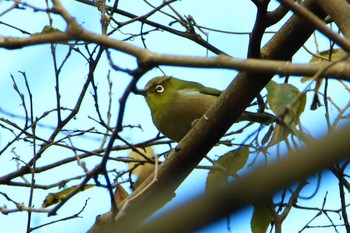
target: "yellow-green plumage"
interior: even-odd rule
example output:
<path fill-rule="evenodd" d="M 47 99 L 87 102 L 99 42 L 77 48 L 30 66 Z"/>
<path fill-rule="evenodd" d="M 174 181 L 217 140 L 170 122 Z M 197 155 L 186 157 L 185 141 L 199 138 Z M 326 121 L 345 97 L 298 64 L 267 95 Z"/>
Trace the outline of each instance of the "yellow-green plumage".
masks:
<path fill-rule="evenodd" d="M 146 100 L 151 110 L 153 122 L 160 132 L 169 138 L 176 141 L 180 141 L 182 138 L 190 129 L 194 120 L 199 119 L 210 107 L 216 100 L 221 91 L 209 88 L 208 91 L 212 90 L 214 95 L 204 94 L 198 92 L 199 88 L 207 88 L 198 83 L 184 81 L 171 77 L 165 76 L 155 78 L 148 82 L 145 88 L 146 92 Z M 159 84 L 164 88 L 163 92 L 157 92 L 157 85 L 159 89 Z"/>
<path fill-rule="evenodd" d="M 153 122 L 159 131 L 169 138 L 175 141 L 180 141 L 191 128 L 194 120 L 201 118 L 205 113 L 215 102 L 217 98 L 221 93 L 219 90 L 207 87 L 195 82 L 190 82 L 167 76 L 163 76 L 154 78 L 147 83 L 145 87 L 145 97 L 148 105 L 151 111 Z M 244 113 L 243 118 L 247 118 Z M 244 121 L 248 119 L 240 119 Z"/>

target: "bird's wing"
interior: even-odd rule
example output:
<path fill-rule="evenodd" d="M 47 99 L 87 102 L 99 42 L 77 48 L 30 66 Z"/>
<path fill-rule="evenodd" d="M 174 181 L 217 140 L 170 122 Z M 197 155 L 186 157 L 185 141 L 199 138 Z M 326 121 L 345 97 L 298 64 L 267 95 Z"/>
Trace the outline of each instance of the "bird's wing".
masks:
<path fill-rule="evenodd" d="M 215 96 L 219 97 L 218 96 L 223 92 L 217 89 L 203 86 L 203 89 L 200 90 L 200 93 L 210 95 Z"/>
<path fill-rule="evenodd" d="M 214 88 L 208 87 L 205 86 L 196 82 L 186 82 L 186 86 L 185 84 L 184 86 L 179 88 L 180 89 L 190 89 L 196 91 L 197 91 L 202 94 L 210 95 L 218 97 L 218 96 L 223 92 L 219 90 Z"/>

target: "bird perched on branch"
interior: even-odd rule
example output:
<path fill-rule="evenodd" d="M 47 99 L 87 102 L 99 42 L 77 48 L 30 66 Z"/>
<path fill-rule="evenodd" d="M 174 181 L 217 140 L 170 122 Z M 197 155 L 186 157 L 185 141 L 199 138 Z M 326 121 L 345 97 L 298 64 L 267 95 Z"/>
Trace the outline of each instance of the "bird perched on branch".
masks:
<path fill-rule="evenodd" d="M 145 97 L 147 103 L 151 111 L 153 121 L 158 130 L 167 137 L 175 141 L 179 142 L 191 128 L 195 120 L 197 120 L 203 116 L 206 112 L 216 101 L 218 97 L 222 92 L 219 90 L 205 86 L 199 83 L 195 82 L 186 81 L 169 76 L 162 76 L 151 79 L 146 85 L 142 93 Z M 274 116 L 267 113 L 255 113 L 244 111 L 238 121 L 251 121 L 266 124 L 273 122 Z"/>

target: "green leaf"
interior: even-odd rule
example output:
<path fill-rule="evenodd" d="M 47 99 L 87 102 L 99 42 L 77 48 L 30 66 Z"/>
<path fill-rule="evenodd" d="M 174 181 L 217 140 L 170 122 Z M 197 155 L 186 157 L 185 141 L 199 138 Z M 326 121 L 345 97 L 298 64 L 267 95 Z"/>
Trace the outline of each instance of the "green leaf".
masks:
<path fill-rule="evenodd" d="M 253 233 L 265 233 L 267 230 L 273 219 L 273 217 L 270 209 L 269 204 L 265 203 L 255 203 L 254 206 L 254 210 L 253 215 L 251 221 L 251 228 Z"/>
<path fill-rule="evenodd" d="M 47 34 L 57 32 L 62 32 L 62 31 L 58 29 L 48 25 L 45 25 L 41 32 L 39 33 L 34 33 L 30 36 L 34 36 L 43 34 Z"/>
<path fill-rule="evenodd" d="M 47 207 L 58 203 L 62 201 L 71 191 L 77 187 L 78 186 L 72 186 L 56 193 L 49 193 L 46 197 L 42 205 L 42 208 L 46 208 Z M 94 186 L 95 185 L 85 185 L 84 188 L 85 189 L 80 191 L 80 192 L 90 188 Z"/>
<path fill-rule="evenodd" d="M 244 167 L 247 162 L 249 154 L 249 147 L 241 147 L 241 148 L 234 150 L 228 152 L 222 156 L 215 162 L 214 167 L 208 174 L 206 185 L 206 192 L 212 192 L 217 190 L 227 183 L 229 177 L 234 177 L 238 171 Z"/>
<path fill-rule="evenodd" d="M 62 32 L 62 31 L 58 29 L 48 25 L 44 26 L 44 27 L 41 32 L 37 33 L 35 33 L 31 34 L 31 37 L 34 37 L 40 35 L 46 35 L 52 33 L 58 32 Z M 63 44 L 68 45 L 68 42 L 60 42 L 58 43 L 56 44 Z"/>
<path fill-rule="evenodd" d="M 299 91 L 294 85 L 284 83 L 282 84 L 278 84 L 274 81 L 270 81 L 266 87 L 268 92 L 267 99 L 271 109 L 276 115 L 280 116 L 285 113 L 287 107 L 295 106 L 295 110 L 300 114 L 304 110 L 305 104 L 306 103 L 303 103 L 305 97 L 299 97 L 304 94 L 300 92 Z"/>
<path fill-rule="evenodd" d="M 41 34 L 46 34 L 56 32 L 62 32 L 62 31 L 58 29 L 48 25 L 45 25 L 42 31 L 41 30 Z"/>
<path fill-rule="evenodd" d="M 302 114 L 305 108 L 306 102 L 306 94 L 299 91 L 297 88 L 290 84 L 277 84 L 276 82 L 270 81 L 266 87 L 268 91 L 267 100 L 269 105 L 271 109 L 276 115 L 280 117 L 284 125 L 276 125 L 269 147 L 287 138 L 289 134 L 297 131 L 296 126 L 298 124 L 300 115 Z"/>

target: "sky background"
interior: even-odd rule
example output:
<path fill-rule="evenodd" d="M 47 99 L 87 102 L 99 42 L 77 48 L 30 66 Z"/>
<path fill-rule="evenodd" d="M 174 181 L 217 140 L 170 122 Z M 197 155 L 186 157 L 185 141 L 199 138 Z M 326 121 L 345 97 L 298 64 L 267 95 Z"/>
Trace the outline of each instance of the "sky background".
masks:
<path fill-rule="evenodd" d="M 39 116 L 49 109 L 55 108 L 55 86 L 50 45 L 39 45 L 16 50 L 0 49 L 1 64 L 0 83 L 0 116 L 8 118 L 7 112 L 23 117 L 23 110 L 19 96 L 13 89 L 12 75 L 20 89 L 25 93 L 25 87 L 22 75 L 17 71 L 24 71 L 29 81 L 35 103 L 34 110 L 35 115 Z M 254 24 L 256 8 L 250 1 L 242 0 L 228 1 L 188 0 L 172 4 L 182 15 L 191 15 L 199 25 L 222 30 L 241 32 L 250 32 Z M 34 232 L 84 232 L 92 226 L 97 215 L 109 211 L 110 207 L 109 197 L 106 189 L 95 187 L 75 196 L 58 212 L 58 216 L 47 218 L 45 214 L 33 214 L 33 226 L 35 226 L 77 213 L 89 199 L 81 218 L 50 225 Z M 123 130 L 122 136 L 134 144 L 155 136 L 157 131 L 152 122 L 149 110 L 142 96 L 131 95 L 128 101 L 123 125 L 142 125 L 142 129 Z M 62 94 L 62 106 L 73 106 L 87 75 L 88 65 L 79 55 L 74 52 L 64 67 L 60 79 Z M 206 56 L 207 50 L 184 38 L 177 38 L 167 33 L 154 32 L 145 36 L 147 46 L 150 51 L 166 54 L 198 56 Z M 238 72 L 224 69 L 207 69 L 168 67 L 161 67 L 165 73 L 183 79 L 200 82 L 205 85 L 224 90 Z M 95 73 L 98 84 L 98 91 L 102 112 L 107 109 L 108 91 L 106 79 L 109 70 L 113 84 L 113 105 L 112 112 L 118 113 L 118 101 L 131 78 L 124 74 L 111 69 L 104 54 Z M 43 13 L 36 13 L 29 9 L 25 10 L 16 9 L 0 17 L 0 21 L 14 26 L 32 33 L 39 33 L 44 26 L 49 24 L 47 15 Z M 237 35 L 209 32 L 208 41 L 235 58 L 246 58 L 249 35 Z M 161 211 L 166 211 L 204 192 L 207 171 L 196 169 L 177 190 L 175 199 Z M 100 12 L 96 9 L 73 1 L 63 0 L 62 3 L 83 27 L 93 32 L 100 33 Z M 307 111 L 302 116 L 301 121 L 306 129 L 316 138 L 320 138 L 327 132 L 323 108 L 313 112 Z M 25 232 L 27 213 L 16 213 L 5 216 L 0 214 L 0 226 L 3 231 Z M 60 180 L 67 171 L 71 174 L 84 174 L 75 163 L 36 176 L 37 183 L 53 183 Z M 322 183 L 316 197 L 310 200 L 305 200 L 308 206 L 321 206 L 327 190 L 337 190 L 337 181 L 326 171 L 322 176 Z M 249 232 L 252 208 L 248 207 L 241 212 L 230 216 L 230 225 L 232 232 Z M 96 118 L 91 95 L 88 95 L 78 116 L 79 127 L 88 129 L 93 124 L 89 116 Z M 305 225 L 316 212 L 309 212 L 310 216 L 300 215 L 300 212 L 293 210 L 283 226 L 284 232 L 294 232 L 295 224 Z M 120 1 L 119 8 L 137 15 L 145 14 L 151 9 L 141 1 Z M 330 82 L 329 91 L 337 104 L 342 107 L 349 102 L 348 93 L 336 82 Z M 28 200 L 29 189 L 1 185 L 0 190 L 20 202 Z M 15 153 L 9 149 L 0 158 L 0 176 L 8 173 L 16 168 L 16 164 L 12 159 Z M 124 68 L 136 69 L 136 60 L 132 57 L 113 50 L 112 56 L 116 64 Z M 92 136 L 73 141 L 75 146 L 93 149 L 100 143 L 100 137 Z M 45 158 L 39 161 L 38 166 L 44 165 L 48 160 L 58 160 L 68 152 L 57 148 L 45 154 Z M 198 233 L 227 232 L 227 219 L 198 231 Z M 31 158 L 32 147 L 19 145 L 14 150 L 25 162 Z M 112 36 L 120 40 L 128 37 L 128 31 L 139 31 L 140 24 L 132 24 Z M 153 69 L 144 75 L 138 84 L 140 89 L 152 78 L 163 74 L 157 69 Z M 53 116 L 43 121 L 40 133 L 44 136 L 50 133 L 55 121 Z M 5 36 L 27 36 L 0 23 L 0 35 Z M 301 63 L 307 63 L 312 57 L 302 48 L 292 60 Z M 48 192 L 55 192 L 57 189 L 46 191 L 35 191 L 34 205 L 40 206 Z M 57 55 L 59 62 L 65 57 L 68 49 L 66 45 L 57 45 Z M 0 127 L 0 148 L 4 147 L 11 136 Z M 328 49 L 329 44 L 326 38 L 318 33 L 317 38 L 320 50 Z M 61 18 L 53 15 L 53 26 L 64 31 L 66 26 Z M 157 13 L 148 19 L 155 21 L 162 21 L 166 26 L 170 19 Z M 307 84 L 302 84 L 299 78 L 292 77 L 290 81 L 302 91 L 307 88 Z M 90 158 L 85 160 L 89 169 L 93 168 L 101 159 Z M 12 2 L 0 1 L 0 13 L 10 6 Z M 310 195 L 316 187 L 312 184 L 301 193 L 306 196 Z M 316 51 L 313 37 L 305 44 L 311 51 Z M 338 200 L 338 192 L 328 192 L 327 200 Z M 221 146 L 209 152 L 213 155 L 220 155 L 224 153 Z M 142 47 L 141 39 L 138 37 L 127 42 Z M 46 1 L 28 1 L 28 3 L 44 7 Z M 165 152 L 168 147 L 161 146 L 154 148 L 157 153 Z M 8 203 L 0 194 L 0 206 Z M 275 31 L 281 26 L 279 24 L 268 29 L 268 31 Z M 276 1 L 271 1 L 270 8 L 272 9 L 278 5 Z M 317 229 L 317 232 L 328 232 L 329 228 Z M 263 40 L 265 44 L 272 34 L 267 34 Z M 18 116 L 15 121 L 23 125 L 23 120 Z M 122 151 L 119 156 L 127 156 L 128 151 Z M 124 17 L 116 16 L 117 20 L 124 21 Z M 116 121 L 117 114 L 113 114 L 112 122 Z M 325 220 L 320 216 L 318 225 Z M 331 108 L 333 116 L 337 113 L 335 109 Z M 157 5 L 162 1 L 150 1 Z M 283 82 L 277 76 L 274 81 Z M 152 28 L 145 25 L 145 30 Z M 308 100 L 313 96 L 308 93 Z M 181 29 L 177 24 L 175 28 Z M 309 100 L 306 108 L 310 106 Z M 339 228 L 339 232 L 344 232 Z"/>

